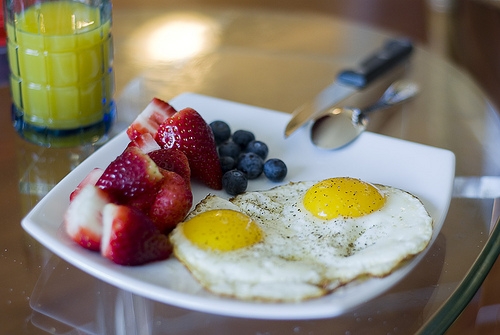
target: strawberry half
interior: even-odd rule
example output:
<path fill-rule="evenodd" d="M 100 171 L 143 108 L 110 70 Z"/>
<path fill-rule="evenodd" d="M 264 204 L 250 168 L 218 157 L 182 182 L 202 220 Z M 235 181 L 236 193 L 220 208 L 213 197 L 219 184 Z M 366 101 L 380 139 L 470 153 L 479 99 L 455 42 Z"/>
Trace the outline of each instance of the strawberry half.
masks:
<path fill-rule="evenodd" d="M 93 185 L 87 184 L 74 197 L 64 215 L 64 227 L 67 234 L 77 243 L 88 250 L 98 251 L 100 247 L 102 234 L 102 212 L 105 206 L 111 202 L 111 197 L 104 191 Z"/>
<path fill-rule="evenodd" d="M 171 105 L 166 102 L 162 100 L 157 98 L 153 98 L 153 99 L 131 124 L 127 129 L 127 134 L 131 141 L 133 140 L 142 134 L 149 133 L 154 137 L 156 136 L 157 130 L 160 125 L 169 117 L 173 115 L 176 111 Z"/>
<path fill-rule="evenodd" d="M 146 134 L 141 134 L 129 143 L 127 147 L 136 146 L 134 147 L 139 147 L 144 153 L 148 153 L 157 150 L 161 148 L 154 138 L 150 133 L 144 133 Z"/>
<path fill-rule="evenodd" d="M 191 172 L 188 160 L 185 154 L 181 150 L 175 149 L 160 149 L 148 153 L 151 159 L 161 168 L 165 170 L 175 172 L 185 179 L 186 183 L 190 185 Z"/>
<path fill-rule="evenodd" d="M 81 190 L 87 185 L 95 185 L 97 181 L 102 175 L 104 171 L 104 169 L 98 168 L 94 168 L 77 186 L 74 191 L 70 194 L 70 201 L 72 201 Z"/>
<path fill-rule="evenodd" d="M 161 187 L 156 196 L 149 210 L 149 216 L 159 230 L 164 233 L 170 232 L 180 222 L 185 218 L 191 208 L 193 200 L 193 196 L 189 184 L 178 173 L 165 170 L 163 171 L 164 177 Z"/>
<path fill-rule="evenodd" d="M 149 156 L 143 152 L 139 147 L 130 146 L 112 162 L 110 163 L 96 183 L 97 186 L 111 194 L 119 204 L 127 204 L 141 199 L 140 203 L 147 202 L 143 197 L 150 197 L 151 202 L 154 197 L 161 184 L 160 181 L 164 178 L 159 168 Z"/>
<path fill-rule="evenodd" d="M 161 233 L 150 219 L 144 214 L 137 210 L 127 206 L 112 204 L 107 204 L 103 211 L 103 234 L 101 242 L 101 254 L 105 257 L 118 264 L 130 266 L 135 265 L 140 265 L 155 261 L 167 259 L 172 254 L 172 246 L 167 236 Z"/>
<path fill-rule="evenodd" d="M 213 189 L 219 190 L 222 189 L 222 170 L 220 164 L 215 141 L 213 133 L 210 127 L 198 112 L 191 108 L 186 108 L 176 113 L 161 124 L 155 138 L 162 148 L 176 148 L 184 152 L 188 159 L 192 176 Z"/>

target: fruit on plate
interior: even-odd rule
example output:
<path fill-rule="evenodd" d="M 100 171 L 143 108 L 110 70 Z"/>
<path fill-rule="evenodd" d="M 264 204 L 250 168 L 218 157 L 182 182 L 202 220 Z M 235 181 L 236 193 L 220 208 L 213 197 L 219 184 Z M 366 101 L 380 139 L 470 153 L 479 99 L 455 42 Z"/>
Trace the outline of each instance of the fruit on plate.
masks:
<path fill-rule="evenodd" d="M 214 135 L 215 140 L 217 144 L 220 144 L 228 140 L 231 136 L 231 129 L 229 125 L 225 122 L 221 120 L 214 120 L 216 121 L 212 121 L 209 125 L 211 128 Z"/>
<path fill-rule="evenodd" d="M 141 151 L 138 147 L 130 146 L 112 162 L 107 166 L 102 175 L 96 183 L 97 186 L 112 195 L 115 200 L 121 204 L 128 204 L 148 202 L 153 200 L 155 195 L 159 188 L 163 175 L 159 168 L 149 156 L 149 155 Z"/>
<path fill-rule="evenodd" d="M 222 170 L 220 164 L 215 141 L 212 129 L 198 112 L 191 108 L 184 108 L 167 119 L 159 127 L 155 139 L 162 148 L 175 148 L 184 152 L 188 159 L 191 170 L 191 175 L 209 187 L 216 190 L 222 189 Z"/>
<path fill-rule="evenodd" d="M 255 140 L 255 136 L 253 132 L 246 130 L 240 129 L 235 131 L 232 135 L 232 141 L 239 145 L 243 151 L 246 147 L 251 141 Z"/>
<path fill-rule="evenodd" d="M 273 182 L 279 182 L 283 181 L 287 173 L 287 168 L 285 163 L 277 158 L 266 159 L 269 153 L 269 148 L 267 144 L 260 140 L 256 140 L 255 134 L 249 130 L 239 129 L 231 133 L 231 128 L 225 121 L 219 120 L 215 120 L 210 123 L 212 130 L 217 141 L 217 147 L 221 168 L 223 173 L 222 184 L 223 188 L 228 194 L 233 195 L 239 194 L 245 192 L 249 181 L 250 180 L 259 178 L 263 173 L 267 179 Z"/>
<path fill-rule="evenodd" d="M 285 163 L 280 159 L 276 158 L 272 158 L 268 160 L 267 160 L 264 165 L 263 167 L 263 171 L 266 177 L 270 180 L 274 182 L 281 182 L 286 177 L 287 173 L 287 167 Z"/>
<path fill-rule="evenodd" d="M 142 134 L 149 133 L 154 137 L 155 137 L 158 127 L 169 117 L 176 113 L 176 109 L 166 102 L 162 100 L 157 98 L 153 98 L 152 100 L 146 107 L 138 116 L 126 130 L 128 137 L 133 140 Z"/>
<path fill-rule="evenodd" d="M 124 205 L 108 204 L 104 207 L 102 216 L 103 228 L 103 233 L 101 241 L 101 254 L 105 257 L 120 265 L 139 265 L 154 261 L 167 259 L 172 254 L 172 246 L 167 236 L 159 231 L 149 217 L 136 209 Z"/>
<path fill-rule="evenodd" d="M 247 188 L 248 184 L 248 179 L 245 174 L 241 170 L 233 169 L 226 172 L 223 176 L 222 182 L 224 190 L 231 195 L 236 195 L 245 192 Z"/>
<path fill-rule="evenodd" d="M 264 160 L 266 159 L 269 151 L 267 144 L 261 141 L 257 140 L 253 140 L 247 144 L 246 149 L 245 147 L 246 152 L 251 152 L 256 154 L 262 158 Z"/>
<path fill-rule="evenodd" d="M 95 185 L 97 181 L 102 175 L 104 171 L 104 169 L 98 168 L 94 168 L 77 186 L 74 191 L 70 194 L 70 201 L 72 201 L 81 190 L 87 185 Z"/>
<path fill-rule="evenodd" d="M 149 153 L 153 151 L 157 150 L 161 148 L 159 145 L 150 133 L 143 133 L 145 134 L 141 134 L 134 139 L 129 142 L 128 147 L 129 147 L 133 146 L 138 147 L 145 153 Z"/>
<path fill-rule="evenodd" d="M 175 172 L 164 170 L 163 172 L 164 178 L 161 186 L 149 210 L 149 216 L 159 230 L 167 235 L 180 222 L 185 218 L 191 208 L 193 200 L 193 195 L 191 191 L 190 185 L 185 179 Z"/>
<path fill-rule="evenodd" d="M 185 108 L 177 112 L 171 105 L 155 97 L 128 128 L 127 133 L 130 141 L 122 153 L 105 168 L 95 168 L 84 178 L 70 195 L 70 204 L 64 216 L 64 225 L 69 236 L 85 248 L 96 251 L 118 264 L 127 265 L 136 265 L 167 258 L 173 250 L 166 236 L 185 218 L 192 206 L 191 176 L 196 178 L 210 188 L 218 190 L 223 188 L 222 164 L 227 172 L 224 189 L 231 194 L 238 194 L 245 191 L 248 179 L 253 179 L 247 164 L 242 164 L 240 152 L 258 157 L 263 162 L 259 155 L 267 156 L 268 149 L 264 142 L 255 141 L 255 136 L 249 131 L 239 130 L 232 134 L 228 125 L 222 121 L 215 121 L 209 125 L 198 112 L 191 108 Z M 228 164 L 221 163 L 229 158 L 233 161 Z M 218 134 L 216 143 L 214 132 Z"/>
<path fill-rule="evenodd" d="M 138 265 L 168 257 L 172 251 L 166 235 L 178 222 L 182 221 L 191 208 L 193 199 L 189 179 L 190 171 L 187 158 L 181 151 L 174 149 L 159 149 L 157 154 L 143 152 L 143 146 L 134 144 L 133 140 L 123 152 L 104 169 L 95 168 L 85 177 L 71 194 L 69 206 L 65 214 L 64 224 L 67 233 L 76 242 L 89 250 L 100 251 L 106 257 L 118 264 L 127 265 Z M 175 171 L 169 171 L 159 166 L 159 164 Z M 158 164 L 150 157 L 150 154 L 157 160 Z M 104 209 L 111 206 L 114 210 Z M 141 134 L 138 138 L 145 137 Z"/>
<path fill-rule="evenodd" d="M 181 151 L 177 149 L 159 149 L 149 153 L 150 158 L 161 168 L 165 170 L 175 172 L 184 178 L 188 185 L 190 185 L 191 170 L 190 169 L 188 160 L 185 154 Z"/>
<path fill-rule="evenodd" d="M 93 185 L 87 184 L 75 195 L 64 215 L 64 226 L 67 233 L 76 243 L 87 249 L 99 252 L 102 234 L 102 212 L 105 206 L 113 201 L 108 193 Z"/>
<path fill-rule="evenodd" d="M 228 141 L 221 143 L 218 147 L 218 152 L 220 157 L 232 157 L 236 161 L 241 153 L 241 148 L 239 145 L 232 141 Z"/>
<path fill-rule="evenodd" d="M 242 154 L 239 159 L 237 165 L 237 169 L 241 171 L 246 175 L 249 180 L 258 178 L 263 172 L 264 160 L 258 155 L 252 152 L 247 152 Z"/>

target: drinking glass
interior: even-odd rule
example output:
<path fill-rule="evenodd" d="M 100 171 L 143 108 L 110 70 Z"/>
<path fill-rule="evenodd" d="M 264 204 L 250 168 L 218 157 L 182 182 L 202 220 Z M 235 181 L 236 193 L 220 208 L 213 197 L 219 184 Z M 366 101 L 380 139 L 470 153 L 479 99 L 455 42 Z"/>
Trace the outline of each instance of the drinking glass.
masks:
<path fill-rule="evenodd" d="M 10 71 L 10 84 L 13 103 L 12 116 L 14 127 L 23 138 L 40 145 L 51 147 L 71 146 L 100 141 L 108 133 L 116 114 L 116 108 L 113 101 L 114 85 L 112 35 L 112 5 L 110 0 L 5 0 L 5 16 L 7 35 L 7 48 Z"/>

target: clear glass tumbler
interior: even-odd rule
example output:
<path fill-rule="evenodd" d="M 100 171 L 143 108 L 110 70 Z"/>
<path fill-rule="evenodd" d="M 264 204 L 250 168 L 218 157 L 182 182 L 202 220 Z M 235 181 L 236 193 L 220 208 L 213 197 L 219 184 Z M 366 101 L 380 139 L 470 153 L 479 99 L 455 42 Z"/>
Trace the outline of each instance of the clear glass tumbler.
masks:
<path fill-rule="evenodd" d="M 100 141 L 108 132 L 115 118 L 116 110 L 113 100 L 114 86 L 112 34 L 112 5 L 110 0 L 5 0 L 5 16 L 7 35 L 7 47 L 10 71 L 10 83 L 13 103 L 12 112 L 14 127 L 23 138 L 40 145 L 51 147 L 72 146 Z"/>

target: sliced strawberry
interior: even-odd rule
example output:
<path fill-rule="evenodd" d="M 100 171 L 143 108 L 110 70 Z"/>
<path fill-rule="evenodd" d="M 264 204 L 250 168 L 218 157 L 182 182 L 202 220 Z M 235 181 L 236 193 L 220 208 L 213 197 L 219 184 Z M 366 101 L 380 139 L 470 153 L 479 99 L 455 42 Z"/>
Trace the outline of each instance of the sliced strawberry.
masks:
<path fill-rule="evenodd" d="M 190 185 L 191 172 L 188 160 L 185 154 L 181 150 L 175 149 L 161 149 L 150 152 L 148 154 L 153 161 L 161 168 L 165 170 L 175 172 L 185 179 L 186 183 Z"/>
<path fill-rule="evenodd" d="M 127 206 L 112 204 L 107 204 L 103 211 L 103 234 L 101 242 L 101 254 L 105 257 L 120 265 L 140 265 L 150 262 L 167 259 L 172 254 L 172 246 L 167 236 L 161 233 L 147 216 L 141 212 Z"/>
<path fill-rule="evenodd" d="M 128 148 L 112 162 L 110 163 L 96 183 L 97 186 L 111 194 L 120 204 L 127 204 L 136 198 L 150 195 L 153 199 L 161 183 L 163 176 L 159 168 L 149 156 L 141 151 L 139 147 L 132 146 Z"/>
<path fill-rule="evenodd" d="M 183 220 L 191 208 L 193 200 L 193 196 L 189 185 L 181 176 L 174 172 L 164 170 L 164 178 L 160 189 L 149 211 L 149 216 L 159 230 L 164 233 L 170 232 L 177 224 Z"/>
<path fill-rule="evenodd" d="M 64 216 L 64 227 L 67 234 L 77 243 L 87 249 L 98 251 L 100 247 L 102 232 L 102 213 L 104 206 L 111 202 L 111 197 L 104 191 L 91 184 L 87 184 L 75 196 L 71 202 Z"/>
<path fill-rule="evenodd" d="M 146 192 L 142 194 L 140 194 L 128 199 L 124 202 L 117 201 L 114 203 L 125 205 L 137 209 L 146 214 L 148 213 L 151 206 L 156 196 L 156 192 L 153 190 L 150 192 Z"/>
<path fill-rule="evenodd" d="M 171 105 L 166 102 L 158 98 L 154 98 L 146 107 L 137 117 L 128 128 L 126 132 L 129 138 L 133 140 L 142 134 L 149 133 L 154 137 L 156 136 L 157 130 L 160 124 L 161 124 L 169 117 L 173 115 L 176 111 Z"/>
<path fill-rule="evenodd" d="M 98 179 L 100 178 L 104 171 L 104 169 L 98 168 L 94 168 L 77 186 L 74 191 L 70 194 L 70 201 L 72 201 L 75 196 L 87 185 L 95 185 Z"/>
<path fill-rule="evenodd" d="M 128 147 L 135 146 L 140 148 L 144 153 L 148 153 L 157 150 L 161 148 L 154 138 L 150 133 L 144 133 L 146 134 L 141 134 L 138 136 L 128 144 Z"/>
<path fill-rule="evenodd" d="M 191 108 L 185 108 L 167 119 L 159 128 L 155 138 L 162 148 L 176 148 L 184 152 L 188 159 L 191 170 L 191 175 L 213 189 L 222 190 L 222 170 L 220 164 L 215 141 L 212 130 L 199 113 Z"/>

